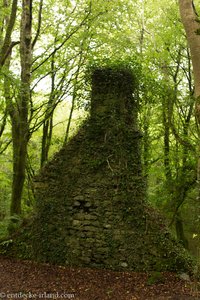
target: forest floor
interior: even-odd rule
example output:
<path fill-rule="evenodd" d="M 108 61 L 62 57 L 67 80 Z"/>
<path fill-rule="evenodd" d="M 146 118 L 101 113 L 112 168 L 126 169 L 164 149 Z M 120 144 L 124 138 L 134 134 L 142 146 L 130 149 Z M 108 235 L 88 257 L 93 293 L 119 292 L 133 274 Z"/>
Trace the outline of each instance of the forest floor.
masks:
<path fill-rule="evenodd" d="M 28 261 L 22 261 L 4 257 L 0 257 L 0 299 L 62 299 L 85 300 L 130 300 L 139 299 L 146 300 L 150 299 L 155 300 L 175 299 L 179 300 L 186 299 L 200 299 L 200 293 L 198 290 L 198 283 L 196 282 L 181 280 L 176 274 L 170 273 L 163 273 L 162 278 L 155 284 L 148 285 L 148 274 L 144 273 L 130 272 L 115 272 L 107 270 L 100 270 L 85 268 L 76 268 L 55 266 L 47 264 L 40 264 Z"/>

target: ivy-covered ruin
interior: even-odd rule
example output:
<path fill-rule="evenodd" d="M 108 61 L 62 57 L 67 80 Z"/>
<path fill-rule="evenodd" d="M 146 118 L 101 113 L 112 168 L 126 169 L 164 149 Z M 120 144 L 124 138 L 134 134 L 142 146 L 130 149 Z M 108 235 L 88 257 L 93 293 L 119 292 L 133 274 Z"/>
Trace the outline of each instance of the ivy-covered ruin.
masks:
<path fill-rule="evenodd" d="M 55 156 L 42 170 L 35 182 L 36 196 L 36 215 L 32 227 L 34 257 L 40 261 L 77 266 L 101 267 L 117 270 L 187 270 L 190 266 L 190 262 L 185 251 L 169 233 L 160 214 L 149 205 L 146 199 L 146 184 L 142 172 L 140 142 L 142 135 L 138 128 L 137 119 L 137 100 L 134 95 L 137 88 L 137 85 L 131 70 L 123 68 L 108 68 L 96 68 L 92 75 L 91 110 L 90 116 L 78 132 Z"/>

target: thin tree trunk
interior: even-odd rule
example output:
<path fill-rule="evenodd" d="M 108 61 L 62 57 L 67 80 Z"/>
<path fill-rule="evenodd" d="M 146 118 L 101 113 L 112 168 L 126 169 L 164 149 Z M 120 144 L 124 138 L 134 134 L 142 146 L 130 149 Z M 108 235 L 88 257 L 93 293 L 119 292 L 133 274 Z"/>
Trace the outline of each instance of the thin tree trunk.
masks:
<path fill-rule="evenodd" d="M 11 210 L 10 208 L 11 215 L 20 214 L 21 212 L 21 202 L 24 183 L 25 177 L 26 161 L 27 155 L 27 147 L 29 136 L 28 111 L 30 100 L 30 79 L 31 69 L 32 55 L 31 38 L 32 16 L 32 0 L 23 0 L 22 7 L 21 29 L 20 36 L 20 48 L 21 70 L 21 86 L 20 97 L 18 102 L 17 111 L 15 111 L 15 118 L 12 118 L 13 151 L 13 182 L 12 187 Z"/>
<path fill-rule="evenodd" d="M 163 99 L 162 104 L 163 126 L 164 130 L 164 145 L 163 143 L 164 149 L 164 169 L 166 180 L 166 185 L 169 190 L 171 195 L 171 184 L 172 178 L 171 169 L 170 150 L 170 125 L 173 112 L 173 107 L 174 99 L 172 99 L 171 91 L 170 88 L 167 91 L 166 95 Z M 167 71 L 168 69 L 168 65 L 164 62 L 163 67 L 162 65 L 162 70 L 165 81 L 168 82 L 169 80 L 169 75 Z"/>
<path fill-rule="evenodd" d="M 188 242 L 185 236 L 184 229 L 183 221 L 181 215 L 179 211 L 176 216 L 175 225 L 177 238 L 179 242 L 181 242 L 186 249 L 188 249 Z"/>
<path fill-rule="evenodd" d="M 49 116 L 47 120 L 44 121 L 43 128 L 42 142 L 41 157 L 41 167 L 48 161 L 49 153 L 51 142 L 53 130 L 53 111 L 51 115 L 52 116 Z"/>
<path fill-rule="evenodd" d="M 67 126 L 66 131 L 64 142 L 64 146 L 67 142 L 69 137 L 70 128 L 73 114 L 75 106 L 77 96 L 78 84 L 78 80 L 80 72 L 81 67 L 84 60 L 83 53 L 83 51 L 81 51 L 80 55 L 76 72 L 74 83 L 72 99 L 72 103 L 69 116 L 68 122 Z M 82 46 L 83 46 L 85 41 L 83 39 L 81 47 Z"/>
<path fill-rule="evenodd" d="M 40 161 L 41 167 L 47 162 L 49 156 L 49 152 L 52 138 L 53 130 L 53 115 L 55 107 L 55 79 L 56 75 L 55 70 L 55 55 L 52 56 L 51 65 L 51 92 L 47 106 L 47 110 L 45 116 L 45 118 L 43 126 L 42 145 L 41 152 L 41 163 Z"/>
<path fill-rule="evenodd" d="M 147 102 L 149 101 L 145 101 L 143 111 L 144 109 L 143 114 L 144 116 L 142 121 L 143 123 L 143 161 L 144 174 L 147 180 L 149 174 L 149 170 L 150 164 L 149 165 L 150 157 L 150 144 L 149 129 L 150 123 L 151 109 L 148 105 Z"/>
<path fill-rule="evenodd" d="M 64 142 L 64 146 L 67 142 L 69 137 L 70 128 L 73 114 L 75 105 L 76 97 L 76 86 L 74 86 L 73 96 L 72 98 L 72 102 L 69 115 L 67 126 L 66 131 Z"/>

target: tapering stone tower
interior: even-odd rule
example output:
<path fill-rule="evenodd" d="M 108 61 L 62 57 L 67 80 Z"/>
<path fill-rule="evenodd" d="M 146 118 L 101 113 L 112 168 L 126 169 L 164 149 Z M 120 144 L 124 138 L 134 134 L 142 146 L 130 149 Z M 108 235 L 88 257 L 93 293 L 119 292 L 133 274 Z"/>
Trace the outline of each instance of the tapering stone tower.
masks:
<path fill-rule="evenodd" d="M 186 268 L 186 263 L 183 257 L 184 251 L 172 238 L 167 231 L 162 219 L 146 202 L 145 195 L 145 182 L 142 175 L 139 143 L 141 136 L 137 123 L 137 105 L 134 95 L 136 87 L 134 77 L 131 71 L 125 69 L 99 68 L 94 71 L 92 77 L 91 110 L 90 117 L 71 141 L 57 153 L 52 161 L 42 170 L 35 183 L 36 189 L 36 215 L 33 227 L 34 242 L 33 246 L 35 255 L 39 260 L 70 265 L 101 267 L 118 270 L 122 269 L 137 270 L 153 270 L 175 269 L 181 267 Z"/>

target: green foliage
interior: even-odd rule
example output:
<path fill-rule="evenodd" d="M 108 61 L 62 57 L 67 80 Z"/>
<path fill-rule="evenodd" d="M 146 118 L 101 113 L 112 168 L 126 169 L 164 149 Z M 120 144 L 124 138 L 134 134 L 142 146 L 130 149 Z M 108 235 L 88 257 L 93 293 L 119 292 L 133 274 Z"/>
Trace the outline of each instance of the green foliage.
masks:
<path fill-rule="evenodd" d="M 22 224 L 22 220 L 23 221 L 21 216 L 17 215 L 12 215 L 9 219 L 8 230 L 11 235 L 12 233 L 18 231 Z"/>
<path fill-rule="evenodd" d="M 1 240 L 5 238 L 7 238 L 8 234 L 9 234 L 8 231 L 8 221 L 4 219 L 4 220 L 0 222 L 0 240 Z"/>
<path fill-rule="evenodd" d="M 31 233 L 31 228 L 30 223 L 31 225 L 31 220 L 28 222 L 24 220 L 21 224 L 20 226 L 15 226 L 15 230 L 11 235 L 11 231 L 7 237 L 5 236 L 0 239 L 0 254 L 2 254 L 11 257 L 15 257 L 21 259 L 33 259 L 33 255 L 31 241 L 32 236 Z M 12 228 L 13 230 L 13 225 Z"/>
<path fill-rule="evenodd" d="M 161 284 L 164 283 L 164 278 L 162 273 L 160 272 L 151 272 L 149 275 L 149 276 L 147 280 L 147 285 Z"/>

